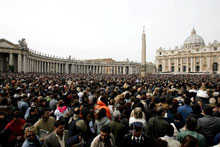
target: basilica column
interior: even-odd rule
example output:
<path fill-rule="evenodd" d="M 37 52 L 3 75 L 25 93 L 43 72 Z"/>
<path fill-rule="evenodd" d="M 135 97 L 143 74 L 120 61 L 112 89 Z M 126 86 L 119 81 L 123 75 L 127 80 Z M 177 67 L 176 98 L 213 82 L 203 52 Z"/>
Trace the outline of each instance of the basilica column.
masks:
<path fill-rule="evenodd" d="M 171 72 L 171 62 L 169 57 L 168 62 L 168 72 Z"/>
<path fill-rule="evenodd" d="M 9 65 L 14 66 L 14 56 L 11 52 L 9 55 Z"/>
<path fill-rule="evenodd" d="M 178 72 L 178 67 L 179 63 L 178 62 L 178 58 L 176 58 L 175 61 L 174 66 L 175 64 L 175 70 L 173 71 Z"/>
<path fill-rule="evenodd" d="M 188 72 L 188 56 L 186 59 L 186 72 Z"/>
<path fill-rule="evenodd" d="M 180 59 L 180 72 L 183 72 L 182 61 L 182 56 Z"/>
<path fill-rule="evenodd" d="M 207 58 L 207 64 L 208 72 L 211 73 L 212 73 L 211 68 L 212 64 L 211 66 L 211 59 L 209 55 Z M 202 65 L 203 65 L 203 64 L 202 63 Z"/>
<path fill-rule="evenodd" d="M 165 59 L 162 59 L 162 72 L 166 72 L 166 68 Z"/>
<path fill-rule="evenodd" d="M 200 57 L 200 72 L 203 72 L 203 69 L 202 64 L 203 66 L 202 61 L 202 57 Z M 208 69 L 209 71 L 209 68 Z"/>

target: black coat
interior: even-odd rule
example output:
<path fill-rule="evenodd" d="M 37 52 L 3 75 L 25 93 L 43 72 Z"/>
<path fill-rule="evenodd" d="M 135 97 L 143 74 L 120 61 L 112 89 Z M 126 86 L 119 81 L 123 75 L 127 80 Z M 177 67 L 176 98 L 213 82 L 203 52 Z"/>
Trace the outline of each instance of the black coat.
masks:
<path fill-rule="evenodd" d="M 132 134 L 133 133 L 128 133 L 130 134 L 125 135 L 123 141 L 123 143 L 124 141 L 123 146 L 128 147 L 151 147 L 151 142 L 149 138 L 150 137 L 148 137 L 143 134 L 142 135 L 140 142 L 141 143 L 137 143 L 137 142 L 135 138 Z"/>

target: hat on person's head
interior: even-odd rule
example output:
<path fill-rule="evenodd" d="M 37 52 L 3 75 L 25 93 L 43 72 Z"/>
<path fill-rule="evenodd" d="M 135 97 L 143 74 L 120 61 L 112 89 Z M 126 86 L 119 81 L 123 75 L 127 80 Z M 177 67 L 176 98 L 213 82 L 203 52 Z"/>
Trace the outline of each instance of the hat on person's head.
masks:
<path fill-rule="evenodd" d="M 133 131 L 135 132 L 139 131 L 143 129 L 143 123 L 141 122 L 133 122 L 131 125 Z"/>

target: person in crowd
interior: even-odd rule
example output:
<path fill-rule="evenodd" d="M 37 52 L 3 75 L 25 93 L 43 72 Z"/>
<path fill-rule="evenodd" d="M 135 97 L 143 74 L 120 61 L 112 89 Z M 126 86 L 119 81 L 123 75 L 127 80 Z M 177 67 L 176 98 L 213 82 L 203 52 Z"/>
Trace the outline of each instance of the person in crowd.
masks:
<path fill-rule="evenodd" d="M 144 113 L 143 113 L 141 108 L 140 107 L 136 107 L 133 112 L 133 117 L 132 115 L 129 119 L 129 126 L 131 126 L 131 124 L 135 122 L 139 122 L 143 123 L 143 126 L 146 127 L 146 120 L 144 116 Z"/>
<path fill-rule="evenodd" d="M 60 120 L 56 120 L 54 127 L 54 131 L 46 137 L 45 137 L 43 145 L 43 147 L 65 147 L 68 145 L 66 144 L 69 137 L 68 131 L 63 129 L 65 128 L 65 121 L 62 119 L 58 119 Z"/>
<path fill-rule="evenodd" d="M 199 147 L 206 147 L 207 145 L 206 140 L 204 136 L 204 135 L 201 134 L 196 132 L 197 122 L 197 120 L 193 118 L 187 118 L 186 121 L 185 130 L 178 133 L 177 138 L 178 141 L 182 142 L 182 140 L 183 140 L 185 136 L 190 135 L 196 138 L 199 145 Z"/>
<path fill-rule="evenodd" d="M 124 136 L 124 139 L 123 146 L 130 147 L 145 147 L 149 146 L 150 147 L 152 142 L 151 142 L 149 137 L 145 135 L 144 136 L 143 129 L 143 123 L 139 122 L 135 122 L 131 124 L 132 129 L 131 133 L 128 134 Z"/>
<path fill-rule="evenodd" d="M 81 108 L 78 107 L 74 108 L 73 112 L 73 116 L 74 117 L 70 118 L 69 123 L 69 135 L 72 136 L 78 135 L 85 136 L 86 136 L 87 129 L 87 125 L 84 120 L 80 118 L 80 109 Z"/>
<path fill-rule="evenodd" d="M 38 115 L 38 111 L 36 107 L 31 107 L 29 112 L 29 116 L 27 117 L 26 122 L 30 124 L 30 125 L 34 125 L 38 120 L 39 119 Z"/>
<path fill-rule="evenodd" d="M 106 115 L 106 109 L 104 108 L 100 109 L 96 114 L 96 118 L 94 126 L 95 131 L 98 135 L 100 132 L 100 128 L 101 130 L 102 126 L 108 125 L 110 122 L 110 121 Z"/>
<path fill-rule="evenodd" d="M 21 111 L 24 116 L 26 111 L 29 107 L 28 100 L 28 99 L 27 95 L 23 94 L 21 95 L 21 99 L 22 100 L 18 101 L 18 107 Z"/>
<path fill-rule="evenodd" d="M 181 114 L 183 118 L 184 122 L 188 116 L 189 115 L 193 112 L 192 107 L 190 105 L 191 100 L 189 98 L 185 98 L 184 101 L 184 105 L 179 107 L 178 106 L 177 112 Z"/>
<path fill-rule="evenodd" d="M 115 147 L 115 139 L 111 132 L 110 131 L 110 127 L 107 125 L 103 125 L 105 126 L 102 126 L 100 130 L 100 134 L 95 137 L 91 144 L 91 147 Z"/>
<path fill-rule="evenodd" d="M 97 106 L 95 106 L 95 110 L 101 110 L 103 107 L 106 111 L 106 115 L 111 121 L 111 114 L 109 108 L 106 106 L 105 101 L 106 101 L 104 97 L 101 97 L 99 101 L 98 99 Z"/>
<path fill-rule="evenodd" d="M 12 121 L 8 123 L 4 129 L 5 132 L 8 132 L 8 142 L 10 143 L 9 146 L 14 146 L 21 145 L 23 143 L 24 139 L 24 127 L 26 123 L 26 121 L 25 120 L 21 118 L 22 114 L 20 110 L 16 107 L 14 107 L 13 110 L 13 117 Z"/>
<path fill-rule="evenodd" d="M 198 143 L 196 138 L 190 135 L 186 135 L 183 139 L 181 143 L 181 147 L 200 147 Z"/>
<path fill-rule="evenodd" d="M 64 117 L 68 112 L 69 111 L 68 107 L 64 105 L 64 101 L 63 100 L 59 100 L 57 104 L 57 107 L 54 113 L 55 117 L 56 115 L 56 120 L 59 120 L 61 118 L 59 117 Z"/>
<path fill-rule="evenodd" d="M 196 97 L 201 99 L 205 104 L 208 104 L 209 102 L 209 96 L 207 92 L 207 87 L 206 89 L 205 83 L 202 83 L 201 87 L 200 88 L 197 92 L 197 93 Z"/>
<path fill-rule="evenodd" d="M 36 133 L 40 138 L 41 139 L 43 139 L 54 130 L 55 120 L 53 116 L 52 118 L 49 114 L 49 112 L 50 114 L 49 109 L 45 108 L 39 111 L 39 116 L 40 118 L 34 125 Z"/>
<path fill-rule="evenodd" d="M 175 139 L 174 139 L 173 135 L 174 133 L 174 129 L 172 125 L 170 125 L 167 127 L 166 134 L 164 137 L 160 137 L 161 139 L 166 141 L 168 143 L 168 147 L 181 147 L 181 146 L 180 142 Z"/>
<path fill-rule="evenodd" d="M 27 127 L 25 130 L 25 138 L 26 138 L 23 144 L 22 143 L 22 147 L 41 147 L 42 144 L 38 137 L 35 133 L 35 130 L 33 126 L 29 126 L 31 127 Z"/>
<path fill-rule="evenodd" d="M 155 117 L 150 118 L 148 123 L 146 133 L 153 141 L 159 137 L 162 137 L 166 135 L 166 131 L 169 124 L 164 118 L 165 112 L 163 108 L 157 108 L 157 116 Z"/>
<path fill-rule="evenodd" d="M 122 141 L 121 141 L 126 133 L 127 133 L 127 127 L 123 124 L 120 122 L 121 116 L 121 114 L 119 110 L 117 110 L 113 112 L 113 119 L 114 120 L 110 121 L 109 125 L 111 129 L 111 133 L 114 135 L 115 139 L 115 144 L 118 146 L 123 146 Z"/>
<path fill-rule="evenodd" d="M 168 142 L 167 141 L 160 139 L 162 138 L 158 138 L 154 141 L 153 146 L 154 147 L 168 147 Z"/>
<path fill-rule="evenodd" d="M 212 115 L 213 113 L 212 109 L 209 105 L 205 105 L 203 110 L 204 110 L 205 117 L 204 115 L 203 117 L 198 119 L 197 125 L 202 135 L 203 134 L 206 138 L 206 142 L 207 140 L 208 145 L 213 145 L 213 139 L 218 132 L 220 132 L 220 118 L 216 117 Z"/>

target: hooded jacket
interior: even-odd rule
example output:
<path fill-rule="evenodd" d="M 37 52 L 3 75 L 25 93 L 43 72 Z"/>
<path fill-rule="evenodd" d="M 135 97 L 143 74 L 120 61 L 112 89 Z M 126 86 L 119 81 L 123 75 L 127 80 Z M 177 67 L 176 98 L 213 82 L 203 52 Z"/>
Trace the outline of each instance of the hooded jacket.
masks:
<path fill-rule="evenodd" d="M 105 103 L 99 100 L 97 103 L 97 107 L 96 105 L 95 110 L 98 110 L 96 109 L 101 110 L 103 107 L 106 111 L 106 115 L 111 121 L 111 114 L 109 109 L 105 104 Z"/>

